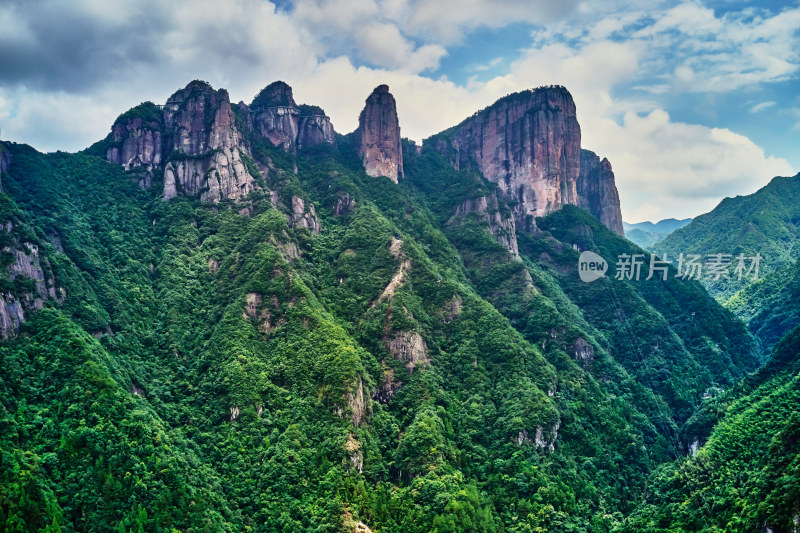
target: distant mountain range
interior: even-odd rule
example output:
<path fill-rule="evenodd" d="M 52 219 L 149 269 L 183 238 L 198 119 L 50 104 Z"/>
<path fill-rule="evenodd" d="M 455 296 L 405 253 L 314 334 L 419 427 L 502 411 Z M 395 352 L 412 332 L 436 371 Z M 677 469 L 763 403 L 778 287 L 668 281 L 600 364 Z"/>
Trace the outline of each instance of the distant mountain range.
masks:
<path fill-rule="evenodd" d="M 654 223 L 649 221 L 638 223 L 632 223 L 623 222 L 624 236 L 633 242 L 644 248 L 648 248 L 656 243 L 661 241 L 674 231 L 687 225 L 693 220 L 690 218 L 680 220 L 671 218 Z"/>
<path fill-rule="evenodd" d="M 740 254 L 750 257 L 758 254 L 762 257 L 759 268 L 759 279 L 779 269 L 790 267 L 797 259 L 800 248 L 800 174 L 793 177 L 775 177 L 770 183 L 751 195 L 726 198 L 711 212 L 697 217 L 688 225 L 675 231 L 662 241 L 653 245 L 653 250 L 674 260 L 681 254 L 699 254 L 705 259 L 711 254 L 727 254 L 734 260 Z M 753 276 L 740 280 L 735 276 L 716 279 L 703 277 L 702 281 L 710 293 L 719 299 L 727 299 L 751 283 Z"/>

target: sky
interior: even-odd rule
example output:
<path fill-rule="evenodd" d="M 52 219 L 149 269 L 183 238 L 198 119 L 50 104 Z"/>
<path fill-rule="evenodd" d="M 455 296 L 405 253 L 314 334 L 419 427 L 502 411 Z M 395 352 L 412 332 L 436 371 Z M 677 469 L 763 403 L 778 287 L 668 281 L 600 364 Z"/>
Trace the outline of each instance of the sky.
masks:
<path fill-rule="evenodd" d="M 614 170 L 624 219 L 629 222 L 691 217 L 709 211 L 724 197 L 752 193 L 778 175 L 793 175 L 800 171 L 800 2 L 610 0 L 319 0 L 139 1 L 77 0 L 67 3 L 54 0 L 20 1 L 2 0 L 0 14 L 0 139 L 27 143 L 42 151 L 77 151 L 106 136 L 117 115 L 145 100 L 161 103 L 194 78 L 228 90 L 232 100 L 249 103 L 262 87 L 280 79 L 292 85 L 296 102 L 323 106 L 338 133 L 354 131 L 363 102 L 377 84 L 387 83 L 396 99 L 402 135 L 418 141 L 455 124 L 506 94 L 544 85 L 564 84 L 575 98 L 584 147 L 608 158 Z"/>

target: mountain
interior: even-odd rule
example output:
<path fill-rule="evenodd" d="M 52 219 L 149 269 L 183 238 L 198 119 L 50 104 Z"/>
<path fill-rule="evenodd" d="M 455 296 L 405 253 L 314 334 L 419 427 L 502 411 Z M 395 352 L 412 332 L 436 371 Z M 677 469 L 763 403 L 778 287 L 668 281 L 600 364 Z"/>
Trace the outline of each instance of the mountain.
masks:
<path fill-rule="evenodd" d="M 745 265 L 749 271 L 752 261 L 748 259 L 760 255 L 759 278 L 795 262 L 800 248 L 800 174 L 793 177 L 777 177 L 754 194 L 725 199 L 711 212 L 697 217 L 685 227 L 677 230 L 652 248 L 660 255 L 666 255 L 675 262 L 681 254 L 698 254 L 703 262 L 713 254 L 724 254 L 731 265 L 729 277 L 702 276 L 701 281 L 713 296 L 725 301 L 756 279 L 755 270 L 749 275 L 734 275 L 738 256 L 743 255 L 747 260 Z"/>
<path fill-rule="evenodd" d="M 643 248 L 649 248 L 656 243 L 661 241 L 674 231 L 689 224 L 692 219 L 690 218 L 679 220 L 671 218 L 662 220 L 656 223 L 648 222 L 636 223 L 632 224 L 623 222 L 624 233 L 625 237 Z"/>
<path fill-rule="evenodd" d="M 512 207 L 517 226 L 528 229 L 534 217 L 543 216 L 568 204 L 586 208 L 612 230 L 621 235 L 623 231 L 618 195 L 610 163 L 605 159 L 601 162 L 594 153 L 581 150 L 581 133 L 572 96 L 564 87 L 552 86 L 508 95 L 459 124 L 429 139 L 429 144 L 442 154 L 456 169 L 476 169 L 491 182 L 496 183 L 504 199 Z"/>
<path fill-rule="evenodd" d="M 791 330 L 800 326 L 800 264 L 796 261 L 788 266 L 779 268 L 752 283 L 732 296 L 726 303 L 726 307 L 732 311 L 746 323 L 753 334 L 757 337 L 765 353 L 771 353 L 773 348 L 780 339 Z"/>
<path fill-rule="evenodd" d="M 295 104 L 289 85 L 271 83 L 249 104 L 231 104 L 225 91 L 195 80 L 162 105 L 143 104 L 119 116 L 107 137 L 82 153 L 40 153 L 28 146 L 1 142 L 3 255 L 0 361 L 0 521 L 8 531 L 208 530 L 299 531 L 581 531 L 618 529 L 648 493 L 647 477 L 687 451 L 684 429 L 709 391 L 731 388 L 762 362 L 754 337 L 695 281 L 678 279 L 673 267 L 665 280 L 606 276 L 586 284 L 579 276 L 580 253 L 591 250 L 608 260 L 642 252 L 623 237 L 611 166 L 581 151 L 573 101 L 564 88 L 544 88 L 509 96 L 463 123 L 471 126 L 436 135 L 419 146 L 401 138 L 395 100 L 382 85 L 367 98 L 357 132 L 339 135 L 319 107 Z M 485 161 L 451 151 L 491 145 L 508 147 Z M 499 109 L 521 113 L 519 119 L 503 122 Z"/>
<path fill-rule="evenodd" d="M 625 523 L 620 531 L 796 531 L 800 520 L 800 418 L 796 409 L 800 400 L 800 329 L 796 328 L 778 344 L 771 358 L 763 368 L 727 393 L 707 397 L 703 410 L 718 420 L 706 444 L 695 450 L 694 456 L 664 466 L 657 470 L 649 482 L 650 489 L 644 503 Z"/>

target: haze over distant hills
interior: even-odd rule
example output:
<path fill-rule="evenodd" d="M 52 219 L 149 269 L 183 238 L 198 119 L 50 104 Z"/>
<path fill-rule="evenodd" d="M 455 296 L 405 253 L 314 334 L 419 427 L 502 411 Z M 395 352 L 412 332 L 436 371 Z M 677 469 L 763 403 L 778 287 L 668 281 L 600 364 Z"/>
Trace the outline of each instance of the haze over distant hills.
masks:
<path fill-rule="evenodd" d="M 644 248 L 649 248 L 654 244 L 662 240 L 672 232 L 690 223 L 692 219 L 688 218 L 680 220 L 670 218 L 654 223 L 648 221 L 639 223 L 629 223 L 623 222 L 623 226 L 625 237 Z"/>

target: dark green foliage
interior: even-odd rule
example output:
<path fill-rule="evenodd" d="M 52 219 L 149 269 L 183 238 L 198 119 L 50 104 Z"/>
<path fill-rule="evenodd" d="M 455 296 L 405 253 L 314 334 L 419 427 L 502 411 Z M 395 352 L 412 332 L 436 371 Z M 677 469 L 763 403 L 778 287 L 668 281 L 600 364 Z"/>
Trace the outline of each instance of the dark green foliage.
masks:
<path fill-rule="evenodd" d="M 726 302 L 726 306 L 744 321 L 761 342 L 764 353 L 770 353 L 774 346 L 782 336 L 792 329 L 800 325 L 800 261 L 791 265 L 777 268 L 772 272 L 738 292 Z"/>
<path fill-rule="evenodd" d="M 659 255 L 667 254 L 670 259 L 677 260 L 679 253 L 708 255 L 717 253 L 752 256 L 758 253 L 763 257 L 760 273 L 762 277 L 777 269 L 788 266 L 794 262 L 798 255 L 800 239 L 800 174 L 793 177 L 776 177 L 768 185 L 751 195 L 725 199 L 711 212 L 697 217 L 687 226 L 672 233 L 663 241 L 653 246 Z M 704 279 L 703 283 L 712 295 L 722 300 L 728 299 L 752 281 L 752 276 L 738 280 L 733 275 L 730 279 L 710 280 Z"/>
<path fill-rule="evenodd" d="M 481 216 L 454 217 L 463 200 L 494 194 L 494 186 L 475 173 L 453 171 L 439 154 L 404 143 L 406 182 L 369 178 L 361 169 L 350 137 L 338 137 L 336 146 L 312 147 L 296 155 L 251 138 L 248 169 L 268 169 L 263 185 L 275 192 L 273 205 L 266 191 L 252 194 L 243 204 L 205 205 L 182 196 L 164 203 L 156 186 L 145 192 L 120 168 L 88 154 L 41 154 L 17 144 L 0 199 L 0 223 L 14 222 L 4 245 L 37 244 L 65 301 L 49 299 L 17 337 L 0 345 L 0 521 L 7 530 L 171 531 L 352 531 L 355 521 L 384 532 L 481 531 L 611 531 L 644 498 L 647 475 L 679 452 L 678 430 L 708 387 L 727 386 L 756 365 L 748 332 L 694 283 L 600 283 L 588 287 L 577 280 L 575 244 L 613 255 L 633 248 L 579 209 L 566 209 L 538 222 L 542 231 L 522 236 L 520 259 L 496 241 Z M 314 206 L 323 231 L 316 235 L 292 221 L 296 198 Z M 31 289 L 30 280 L 0 280 L 15 295 Z M 510 217 L 510 207 L 499 202 L 496 211 Z M 695 323 L 686 324 L 687 309 L 696 311 Z M 211 90 L 199 82 L 191 90 Z"/>
<path fill-rule="evenodd" d="M 662 467 L 654 474 L 649 483 L 652 488 L 644 504 L 625 523 L 622 531 L 758 531 L 764 526 L 776 531 L 791 531 L 795 528 L 800 504 L 800 419 L 796 410 L 800 397 L 800 329 L 795 329 L 778 344 L 772 357 L 765 367 L 738 387 L 712 402 L 723 405 L 724 415 L 696 455 Z"/>

